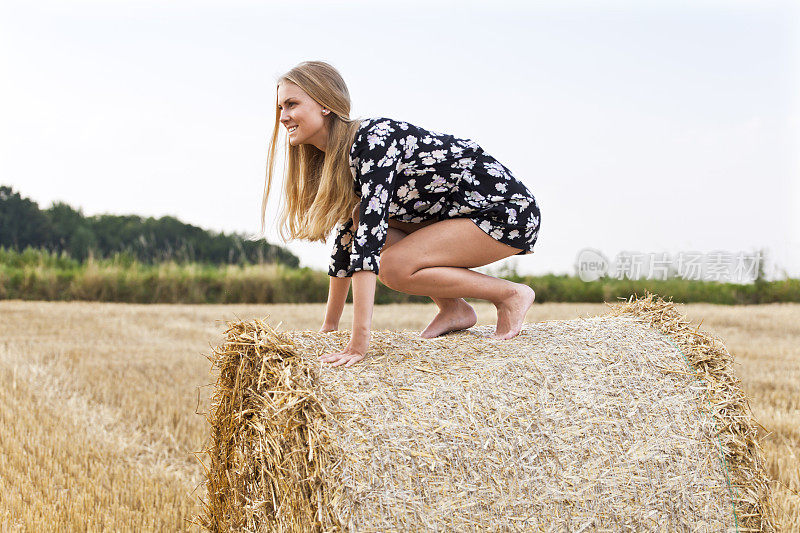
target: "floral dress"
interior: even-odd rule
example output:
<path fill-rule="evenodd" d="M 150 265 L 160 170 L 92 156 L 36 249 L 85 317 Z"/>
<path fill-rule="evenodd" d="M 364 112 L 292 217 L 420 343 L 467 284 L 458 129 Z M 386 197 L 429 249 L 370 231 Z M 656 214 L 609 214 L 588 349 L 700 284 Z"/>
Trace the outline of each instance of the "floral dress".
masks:
<path fill-rule="evenodd" d="M 530 254 L 537 239 L 540 223 L 540 211 L 534 196 L 508 169 L 488 154 L 474 141 L 427 130 L 409 123 L 382 117 L 364 119 L 356 133 L 350 152 L 350 166 L 354 176 L 354 191 L 360 198 L 358 227 L 353 232 L 353 219 L 337 224 L 328 275 L 334 277 L 347 277 L 360 270 L 379 272 L 380 252 L 386 241 L 389 217 L 404 222 L 417 223 L 433 219 L 468 218 L 494 239 L 522 250 L 517 255 Z"/>

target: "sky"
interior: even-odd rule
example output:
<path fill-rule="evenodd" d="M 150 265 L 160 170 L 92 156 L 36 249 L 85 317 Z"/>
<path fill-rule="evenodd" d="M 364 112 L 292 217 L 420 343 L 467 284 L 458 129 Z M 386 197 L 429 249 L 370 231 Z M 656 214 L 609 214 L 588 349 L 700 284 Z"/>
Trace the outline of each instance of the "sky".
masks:
<path fill-rule="evenodd" d="M 251 235 L 259 233 L 267 147 L 273 127 L 277 78 L 302 60 L 323 60 L 337 68 L 347 82 L 352 100 L 351 117 L 385 116 L 476 141 L 530 189 L 541 207 L 541 227 L 534 253 L 498 262 L 484 270 L 512 266 L 523 274 L 574 273 L 578 254 L 590 247 L 611 259 L 624 253 L 766 252 L 768 275 L 800 277 L 800 7 L 796 2 L 745 1 L 591 2 L 417 2 L 221 2 L 2 1 L 0 9 L 0 180 L 44 207 L 61 200 L 89 214 L 170 215 L 205 229 Z M 304 265 L 326 271 L 332 243 L 282 242 L 275 228 L 278 196 L 269 200 L 267 240 L 292 250 Z"/>

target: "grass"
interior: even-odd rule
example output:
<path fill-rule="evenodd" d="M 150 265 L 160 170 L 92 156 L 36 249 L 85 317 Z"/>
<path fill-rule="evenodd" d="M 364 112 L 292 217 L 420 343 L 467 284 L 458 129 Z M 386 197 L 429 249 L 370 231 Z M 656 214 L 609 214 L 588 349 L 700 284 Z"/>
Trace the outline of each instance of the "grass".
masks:
<path fill-rule="evenodd" d="M 202 471 L 192 452 L 200 450 L 209 430 L 203 416 L 213 379 L 208 373 L 210 346 L 222 340 L 225 319 L 271 316 L 270 322 L 284 329 L 319 329 L 324 312 L 324 304 L 228 305 L 153 305 L 71 302 L 0 301 L 0 447 L 0 530 L 141 530 L 170 531 L 193 529 L 188 522 L 200 509 Z M 800 530 L 800 372 L 800 304 L 733 306 L 691 304 L 680 306 L 683 313 L 721 337 L 738 362 L 737 371 L 759 422 L 765 427 L 763 444 L 771 476 L 776 480 L 781 525 L 784 531 Z M 392 304 L 376 307 L 373 322 L 374 329 L 422 329 L 436 312 L 433 304 Z M 562 319 L 605 313 L 604 304 L 549 303 L 533 306 L 527 321 Z M 494 323 L 494 308 L 489 304 L 476 304 L 480 324 Z M 341 326 L 344 330 L 352 324 L 352 305 L 347 305 Z"/>
<path fill-rule="evenodd" d="M 188 304 L 233 303 L 324 303 L 327 299 L 329 280 L 326 272 L 305 268 L 293 268 L 276 264 L 213 265 L 209 264 L 165 262 L 157 264 L 145 264 L 120 253 L 112 259 L 77 261 L 66 256 L 30 248 L 20 252 L 0 248 L 0 300 L 94 301 L 136 303 L 184 303 Z M 497 273 L 510 280 L 527 284 L 535 289 L 539 303 L 560 302 L 590 302 L 599 303 L 635 293 L 644 294 L 645 289 L 657 294 L 671 295 L 674 301 L 687 303 L 748 304 L 786 302 L 800 303 L 800 279 L 762 280 L 745 284 L 687 280 L 676 278 L 665 280 L 636 280 L 607 278 L 587 283 L 577 277 L 564 275 L 519 276 L 512 269 Z M 378 282 L 375 297 L 376 303 L 428 303 L 427 297 L 409 295 L 394 291 Z"/>

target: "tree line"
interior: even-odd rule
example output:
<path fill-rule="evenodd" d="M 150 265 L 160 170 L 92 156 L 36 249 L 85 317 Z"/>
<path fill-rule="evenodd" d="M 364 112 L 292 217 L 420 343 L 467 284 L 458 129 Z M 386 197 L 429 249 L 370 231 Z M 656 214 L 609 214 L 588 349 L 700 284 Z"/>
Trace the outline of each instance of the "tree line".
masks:
<path fill-rule="evenodd" d="M 212 232 L 183 222 L 171 216 L 156 218 L 133 215 L 103 215 L 84 216 L 82 211 L 62 202 L 56 202 L 48 209 L 40 209 L 36 202 L 21 195 L 8 186 L 0 185 L 0 247 L 20 251 L 30 247 L 68 255 L 77 261 L 84 261 L 90 256 L 102 259 L 123 254 L 143 263 L 152 264 L 167 261 L 224 264 L 278 263 L 297 268 L 300 260 L 285 248 L 267 243 L 264 239 L 250 240 L 241 235 Z"/>

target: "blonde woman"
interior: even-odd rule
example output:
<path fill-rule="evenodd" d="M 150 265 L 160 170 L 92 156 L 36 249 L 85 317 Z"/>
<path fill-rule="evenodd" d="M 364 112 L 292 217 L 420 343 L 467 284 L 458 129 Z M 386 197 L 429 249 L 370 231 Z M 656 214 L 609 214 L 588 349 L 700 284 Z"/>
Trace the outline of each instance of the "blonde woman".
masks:
<path fill-rule="evenodd" d="M 330 283 L 325 318 L 320 331 L 337 330 L 352 277 L 354 316 L 351 339 L 342 352 L 325 354 L 319 359 L 330 364 L 350 366 L 364 358 L 368 351 L 377 278 L 393 290 L 431 297 L 440 310 L 421 335 L 426 339 L 473 326 L 478 318 L 464 297 L 488 300 L 497 307 L 496 339 L 510 339 L 520 332 L 525 315 L 536 297 L 531 287 L 469 270 L 512 256 L 532 253 L 540 225 L 539 207 L 532 193 L 508 170 L 473 141 L 427 130 L 403 121 L 382 117 L 351 120 L 349 90 L 337 70 L 325 62 L 307 61 L 298 65 L 278 79 L 276 118 L 268 155 L 267 176 L 262 206 L 262 233 L 273 173 L 277 141 L 282 128 L 287 134 L 284 205 L 280 215 L 281 237 L 324 242 L 333 230 L 336 238 L 329 268 Z"/>

